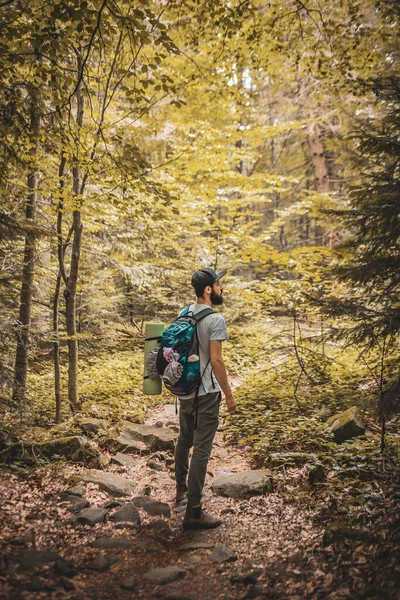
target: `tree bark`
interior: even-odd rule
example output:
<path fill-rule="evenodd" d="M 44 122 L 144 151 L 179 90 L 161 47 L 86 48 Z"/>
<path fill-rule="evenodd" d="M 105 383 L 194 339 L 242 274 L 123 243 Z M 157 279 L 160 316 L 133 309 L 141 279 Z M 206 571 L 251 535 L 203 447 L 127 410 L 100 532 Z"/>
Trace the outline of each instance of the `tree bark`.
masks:
<path fill-rule="evenodd" d="M 314 123 L 310 128 L 308 134 L 308 143 L 310 151 L 314 174 L 315 188 L 318 193 L 329 193 L 330 189 L 328 173 L 321 129 L 319 123 Z M 314 230 L 314 241 L 315 245 L 325 245 L 326 243 L 325 235 L 326 233 L 324 228 L 317 224 L 317 219 L 315 219 L 315 223 L 311 226 Z"/>
<path fill-rule="evenodd" d="M 38 150 L 38 137 L 40 125 L 40 116 L 38 108 L 38 99 L 36 89 L 31 95 L 30 131 L 33 142 L 33 152 L 32 169 L 27 178 L 27 187 L 29 191 L 26 203 L 25 213 L 27 230 L 25 237 L 25 242 L 20 299 L 20 304 L 14 377 L 13 401 L 18 405 L 22 412 L 25 398 L 31 330 L 31 318 L 33 291 L 35 264 L 36 240 L 35 226 L 37 207 L 37 185 L 38 177 L 36 161 Z"/>
<path fill-rule="evenodd" d="M 54 337 L 53 346 L 53 356 L 54 366 L 55 382 L 54 386 L 56 406 L 55 421 L 57 423 L 61 423 L 62 417 L 62 400 L 61 396 L 60 373 L 59 336 L 59 300 L 61 284 L 61 274 L 59 271 L 57 278 L 55 291 L 53 305 L 53 333 Z"/>
<path fill-rule="evenodd" d="M 69 275 L 64 293 L 66 304 L 66 321 L 68 341 L 69 366 L 68 369 L 68 397 L 72 412 L 74 412 L 80 409 L 80 404 L 78 388 L 78 343 L 76 321 L 76 296 L 79 268 L 82 232 L 81 213 L 80 209 L 81 201 L 81 187 L 78 151 L 74 159 L 74 165 L 72 170 L 73 180 L 73 192 L 76 206 L 73 212 L 73 222 L 72 227 L 73 233 L 71 262 Z M 83 126 L 84 104 L 82 89 L 82 82 L 80 82 L 76 89 L 77 105 L 77 112 L 76 123 L 79 129 Z"/>

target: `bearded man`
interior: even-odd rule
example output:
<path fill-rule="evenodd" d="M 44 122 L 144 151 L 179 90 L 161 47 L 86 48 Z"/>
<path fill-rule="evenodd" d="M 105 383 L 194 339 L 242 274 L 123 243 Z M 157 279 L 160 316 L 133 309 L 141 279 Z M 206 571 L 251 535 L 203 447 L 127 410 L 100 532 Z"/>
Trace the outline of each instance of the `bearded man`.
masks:
<path fill-rule="evenodd" d="M 228 411 L 233 411 L 236 405 L 228 379 L 222 353 L 222 342 L 228 338 L 225 321 L 222 314 L 215 312 L 201 319 L 196 327 L 199 341 L 199 350 L 201 381 L 197 394 L 179 397 L 179 419 L 180 429 L 175 454 L 176 503 L 182 502 L 187 495 L 187 505 L 183 523 L 183 529 L 211 529 L 219 526 L 222 522 L 218 517 L 203 510 L 201 502 L 207 467 L 219 421 L 219 411 L 223 391 Z M 217 306 L 223 304 L 223 289 L 219 281 L 228 271 L 215 272 L 212 268 L 204 268 L 194 273 L 191 282 L 196 294 L 197 301 L 189 307 L 189 313 L 196 315 L 207 307 Z M 189 451 L 192 446 L 193 452 L 189 470 Z"/>

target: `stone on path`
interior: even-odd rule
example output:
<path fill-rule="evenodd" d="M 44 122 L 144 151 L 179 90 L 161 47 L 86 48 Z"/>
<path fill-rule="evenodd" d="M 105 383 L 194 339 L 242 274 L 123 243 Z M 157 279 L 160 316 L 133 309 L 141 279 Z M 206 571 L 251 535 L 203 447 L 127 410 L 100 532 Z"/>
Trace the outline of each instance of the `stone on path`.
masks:
<path fill-rule="evenodd" d="M 63 497 L 63 500 L 69 502 L 68 510 L 72 512 L 79 512 L 86 508 L 90 506 L 89 502 L 84 498 L 72 495 L 70 496 Z"/>
<path fill-rule="evenodd" d="M 115 554 L 97 556 L 88 566 L 88 568 L 100 572 L 104 572 L 109 569 L 111 565 L 118 561 L 118 558 Z"/>
<path fill-rule="evenodd" d="M 177 547 L 177 550 L 187 551 L 191 550 L 204 549 L 209 549 L 214 548 L 215 544 L 214 543 L 204 542 L 200 542 L 192 541 L 194 542 L 190 542 L 182 544 Z"/>
<path fill-rule="evenodd" d="M 147 525 L 147 530 L 157 535 L 162 535 L 160 536 L 168 537 L 172 535 L 172 531 L 168 524 L 165 520 L 159 519 L 160 520 L 153 521 Z"/>
<path fill-rule="evenodd" d="M 237 556 L 229 547 L 224 544 L 216 548 L 212 552 L 209 557 L 211 561 L 219 563 L 226 562 L 232 562 L 237 560 Z"/>
<path fill-rule="evenodd" d="M 117 452 L 117 454 L 116 455 L 111 457 L 111 461 L 110 462 L 118 465 L 126 467 L 135 468 L 137 465 L 137 460 L 128 454 L 125 454 L 121 452 Z"/>
<path fill-rule="evenodd" d="M 132 577 L 121 582 L 120 587 L 127 590 L 132 590 L 135 586 L 135 579 Z"/>
<path fill-rule="evenodd" d="M 247 499 L 256 495 L 262 495 L 273 491 L 273 481 L 270 471 L 257 470 L 259 471 L 253 471 L 236 473 L 231 475 L 218 477 L 213 481 L 212 490 L 215 494 L 234 498 Z"/>
<path fill-rule="evenodd" d="M 109 426 L 109 422 L 105 420 L 101 419 L 93 418 L 84 418 L 79 424 L 82 431 L 88 435 L 103 434 L 105 435 L 107 433 Z"/>
<path fill-rule="evenodd" d="M 73 577 L 77 575 L 78 573 L 77 569 L 74 564 L 70 561 L 66 561 L 66 560 L 61 559 L 56 561 L 54 568 L 55 572 L 59 575 L 66 577 Z"/>
<path fill-rule="evenodd" d="M 98 538 L 90 543 L 92 547 L 103 550 L 108 549 L 130 549 L 135 547 L 134 542 L 130 539 L 122 536 L 112 537 L 107 537 L 103 536 Z"/>
<path fill-rule="evenodd" d="M 121 434 L 116 437 L 111 437 L 107 438 L 106 444 L 109 449 L 114 452 L 127 452 L 141 454 L 149 454 L 150 452 L 146 445 L 133 439 L 127 434 Z"/>
<path fill-rule="evenodd" d="M 154 499 L 148 496 L 136 496 L 132 500 L 136 507 L 144 509 L 149 515 L 154 516 L 163 516 L 170 519 L 170 508 L 168 504 Z"/>
<path fill-rule="evenodd" d="M 159 471 L 165 471 L 165 466 L 162 464 L 158 462 L 153 460 L 149 460 L 146 464 L 147 467 L 154 470 Z"/>
<path fill-rule="evenodd" d="M 158 450 L 174 450 L 175 447 L 176 433 L 165 427 L 160 428 L 139 424 L 137 425 L 125 422 L 120 429 L 120 434 L 126 437 L 130 437 L 133 441 L 143 442 L 149 449 L 152 453 Z"/>
<path fill-rule="evenodd" d="M 63 492 L 67 495 L 71 495 L 80 497 L 84 497 L 83 496 L 85 492 L 85 486 L 83 483 L 79 483 L 79 484 L 70 488 L 69 488 Z"/>
<path fill-rule="evenodd" d="M 334 434 L 334 441 L 337 443 L 341 443 L 354 437 L 362 435 L 365 433 L 365 428 L 363 424 L 357 406 L 352 406 L 351 408 L 339 414 L 330 417 L 326 423 L 328 427 L 328 430 Z"/>
<path fill-rule="evenodd" d="M 133 502 L 129 502 L 124 505 L 112 514 L 109 518 L 111 521 L 118 522 L 127 522 L 134 523 L 138 525 L 141 523 L 139 511 Z"/>
<path fill-rule="evenodd" d="M 56 456 L 71 462 L 78 462 L 90 467 L 101 468 L 105 463 L 105 458 L 100 452 L 98 448 L 84 436 L 76 436 L 63 437 L 45 442 L 35 443 L 19 442 L 12 444 L 0 453 L 0 461 L 5 463 L 17 461 L 25 463 L 32 463 L 37 464 L 38 458 L 53 460 Z"/>
<path fill-rule="evenodd" d="M 92 470 L 78 476 L 82 479 L 87 482 L 98 484 L 101 489 L 114 496 L 127 496 L 131 495 L 132 491 L 136 484 L 132 481 L 125 478 L 119 475 L 98 470 Z"/>
<path fill-rule="evenodd" d="M 61 556 L 57 553 L 53 551 L 45 550 L 41 550 L 31 549 L 17 555 L 11 555 L 9 558 L 10 562 L 14 562 L 18 564 L 21 571 L 23 571 L 31 569 L 40 568 L 50 563 L 54 563 L 59 560 L 62 560 Z"/>
<path fill-rule="evenodd" d="M 107 510 L 100 508 L 92 507 L 94 508 L 86 508 L 81 511 L 76 518 L 74 522 L 77 524 L 89 525 L 92 526 L 98 523 L 104 522 L 105 518 L 107 514 Z"/>
<path fill-rule="evenodd" d="M 157 585 L 171 583 L 178 580 L 183 579 L 186 575 L 186 570 L 180 567 L 176 566 L 169 566 L 167 567 L 154 569 L 148 572 L 144 575 L 144 579 L 148 582 Z"/>

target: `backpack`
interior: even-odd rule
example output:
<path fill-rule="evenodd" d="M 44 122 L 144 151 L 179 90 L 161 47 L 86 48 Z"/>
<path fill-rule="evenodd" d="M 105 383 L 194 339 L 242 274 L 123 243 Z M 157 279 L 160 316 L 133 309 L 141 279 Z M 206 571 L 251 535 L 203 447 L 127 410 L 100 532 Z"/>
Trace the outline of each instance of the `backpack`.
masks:
<path fill-rule="evenodd" d="M 182 313 L 163 333 L 160 339 L 160 345 L 157 351 L 153 351 L 156 356 L 155 367 L 165 386 L 170 392 L 177 396 L 184 396 L 189 395 L 196 391 L 196 397 L 200 386 L 202 377 L 208 365 L 205 365 L 201 373 L 199 350 L 199 341 L 197 331 L 197 325 L 201 320 L 214 312 L 209 306 L 195 315 L 186 307 Z"/>

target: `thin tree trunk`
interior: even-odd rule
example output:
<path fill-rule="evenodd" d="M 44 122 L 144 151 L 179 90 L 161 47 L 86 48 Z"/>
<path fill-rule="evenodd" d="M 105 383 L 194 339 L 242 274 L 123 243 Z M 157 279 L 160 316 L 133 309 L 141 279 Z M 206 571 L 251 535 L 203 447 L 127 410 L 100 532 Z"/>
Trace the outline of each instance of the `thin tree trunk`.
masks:
<path fill-rule="evenodd" d="M 78 342 L 76 322 L 76 295 L 79 269 L 82 229 L 80 205 L 81 186 L 78 151 L 74 159 L 74 165 L 72 170 L 73 180 L 73 192 L 76 205 L 73 215 L 72 232 L 73 230 L 72 251 L 69 276 L 64 294 L 66 303 L 66 321 L 68 341 L 69 364 L 68 373 L 68 397 L 71 408 L 73 412 L 80 409 L 80 403 L 78 389 Z M 80 82 L 76 90 L 77 104 L 77 114 L 76 123 L 79 129 L 83 126 L 84 104 L 82 89 L 82 82 Z M 77 72 L 80 72 L 80 64 Z"/>
<path fill-rule="evenodd" d="M 53 351 L 54 370 L 55 378 L 55 385 L 54 389 L 55 393 L 56 408 L 55 421 L 57 423 L 61 423 L 62 417 L 62 404 L 60 378 L 60 365 L 59 342 L 59 300 L 61 284 L 61 274 L 59 271 L 57 278 L 55 291 L 53 305 L 53 336 L 54 334 Z"/>
<path fill-rule="evenodd" d="M 322 136 L 321 128 L 318 123 L 314 123 L 308 133 L 308 142 L 310 151 L 314 174 L 315 188 L 318 193 L 329 193 L 330 189 L 328 173 Z M 317 220 L 315 220 L 314 230 L 315 234 L 315 245 L 325 245 L 325 229 L 317 224 Z"/>
<path fill-rule="evenodd" d="M 38 151 L 38 137 L 40 125 L 40 117 L 38 107 L 38 99 L 35 90 L 31 97 L 31 109 L 30 124 L 31 136 L 34 144 L 33 149 L 33 161 L 32 169 L 27 178 L 27 185 L 29 192 L 27 199 L 25 213 L 27 229 L 25 239 L 25 244 L 22 275 L 22 279 L 16 353 L 14 379 L 13 401 L 18 405 L 21 411 L 24 404 L 26 388 L 31 328 L 31 316 L 33 292 L 36 245 L 35 225 L 37 206 L 37 188 L 38 174 L 35 162 Z"/>

